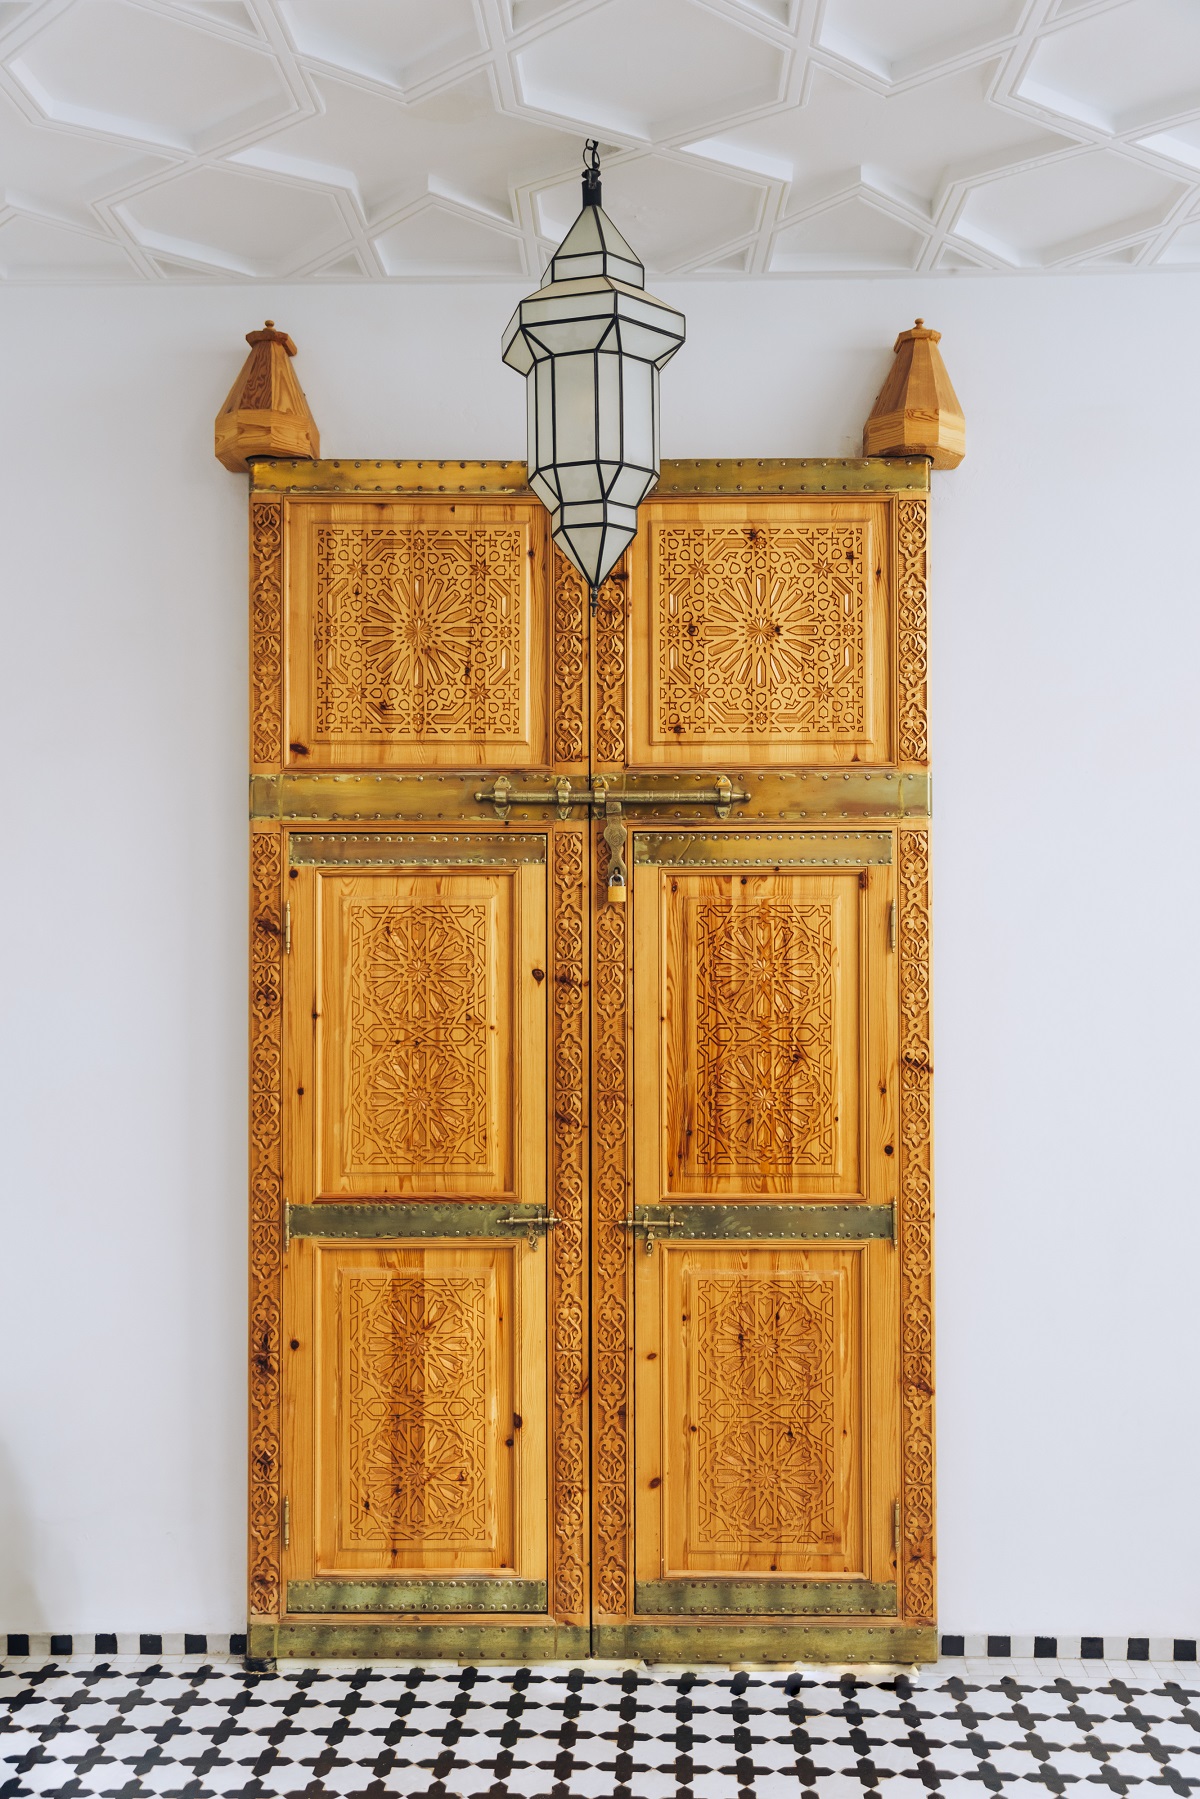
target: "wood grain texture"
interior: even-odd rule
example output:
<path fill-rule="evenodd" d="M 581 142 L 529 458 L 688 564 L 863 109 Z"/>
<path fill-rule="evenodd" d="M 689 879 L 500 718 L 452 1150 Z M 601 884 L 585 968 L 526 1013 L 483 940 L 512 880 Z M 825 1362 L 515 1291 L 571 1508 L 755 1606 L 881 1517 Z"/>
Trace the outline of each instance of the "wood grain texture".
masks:
<path fill-rule="evenodd" d="M 836 1573 L 862 1570 L 865 1550 L 862 1425 L 863 1345 L 861 1251 L 688 1244 L 655 1250 L 661 1261 L 661 1330 L 654 1335 L 662 1368 L 662 1578 L 708 1573 Z"/>
<path fill-rule="evenodd" d="M 936 1615 L 934 1526 L 932 1188 L 929 832 L 906 828 L 899 834 L 899 936 L 901 1047 L 899 1253 L 901 1268 L 901 1367 L 903 1454 L 900 1573 L 903 1615 L 913 1623 L 932 1622 Z"/>
<path fill-rule="evenodd" d="M 281 834 L 276 830 L 259 828 L 251 836 L 250 1045 L 250 1288 L 249 1595 L 251 1616 L 273 1618 L 280 1610 L 281 1307 L 283 1212 L 282 1163 L 282 1046 L 283 866 Z"/>
<path fill-rule="evenodd" d="M 250 509 L 250 574 L 251 768 L 256 772 L 272 773 L 280 769 L 282 759 L 283 593 L 282 556 L 283 534 L 282 503 L 276 499 L 254 499 Z"/>
<path fill-rule="evenodd" d="M 534 893 L 543 884 L 543 870 L 533 867 L 518 873 L 508 870 L 304 871 L 295 886 L 298 907 L 311 897 L 316 914 L 298 913 L 295 930 L 316 930 L 316 1040 L 312 1078 L 304 1078 L 315 1129 L 315 1196 L 383 1198 L 450 1193 L 479 1198 L 525 1190 L 519 1160 L 514 1069 L 540 1062 L 537 1044 L 524 1044 L 515 1005 L 521 973 L 538 964 L 535 948 L 521 941 L 520 883 L 524 875 Z"/>
<path fill-rule="evenodd" d="M 607 850 L 599 823 L 594 828 L 592 900 L 593 914 L 592 992 L 593 1182 L 593 1478 L 595 1533 L 594 1602 L 597 1613 L 609 1618 L 626 1616 L 632 1596 L 629 1574 L 630 1497 L 629 1490 L 629 1369 L 631 1325 L 628 1213 L 629 1153 L 627 907 L 606 903 Z"/>
<path fill-rule="evenodd" d="M 309 1241 L 292 1245 L 288 1323 L 295 1401 L 289 1416 L 288 1454 L 292 1508 L 288 1581 L 343 1575 L 368 1580 L 393 1574 L 474 1575 L 544 1582 L 546 1557 L 545 1257 L 540 1248 L 517 1242 L 352 1243 Z"/>
<path fill-rule="evenodd" d="M 560 1622 L 584 1622 L 589 1615 L 589 1550 L 588 1247 L 589 1107 L 587 988 L 587 840 L 583 828 L 559 825 L 551 839 L 552 964 L 551 1061 L 552 1076 L 551 1143 L 552 1208 L 560 1220 L 551 1237 L 552 1480 L 551 1609 Z"/>
<path fill-rule="evenodd" d="M 776 874 L 679 871 L 657 877 L 665 943 L 662 988 L 658 1000 L 639 984 L 638 1029 L 662 1010 L 663 1065 L 660 1120 L 663 1168 L 654 1192 L 638 1193 L 642 1204 L 667 1196 L 856 1196 L 865 1189 L 860 1138 L 861 1066 L 869 1035 L 860 1000 L 862 928 L 859 871 L 789 871 Z"/>

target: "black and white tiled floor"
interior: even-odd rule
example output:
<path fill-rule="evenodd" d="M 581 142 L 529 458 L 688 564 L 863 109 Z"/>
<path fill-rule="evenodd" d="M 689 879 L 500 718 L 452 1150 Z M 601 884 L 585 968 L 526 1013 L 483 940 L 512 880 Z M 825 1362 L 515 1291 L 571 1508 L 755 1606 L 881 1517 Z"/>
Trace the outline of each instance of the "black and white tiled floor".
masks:
<path fill-rule="evenodd" d="M 510 1668 L 296 1665 L 271 1673 L 247 1672 L 231 1657 L 14 1658 L 0 1665 L 0 1799 L 390 1799 L 841 1799 L 867 1793 L 1031 1796 L 1043 1794 L 1190 1795 L 1200 1791 L 1200 1681 L 1195 1663 L 946 1659 L 926 1670 L 685 1671 L 611 1666 Z"/>

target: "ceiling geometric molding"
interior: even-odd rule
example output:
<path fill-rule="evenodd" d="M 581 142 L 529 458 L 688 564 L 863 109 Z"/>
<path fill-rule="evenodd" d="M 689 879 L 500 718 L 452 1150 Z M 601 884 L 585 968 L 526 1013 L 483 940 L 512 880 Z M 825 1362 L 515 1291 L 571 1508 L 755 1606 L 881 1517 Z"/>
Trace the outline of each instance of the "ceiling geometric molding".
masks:
<path fill-rule="evenodd" d="M 655 277 L 751 278 L 1200 269 L 1200 0 L 0 0 L 0 279 L 10 282 L 537 280 L 577 209 L 582 140 L 601 139 L 606 204 Z"/>

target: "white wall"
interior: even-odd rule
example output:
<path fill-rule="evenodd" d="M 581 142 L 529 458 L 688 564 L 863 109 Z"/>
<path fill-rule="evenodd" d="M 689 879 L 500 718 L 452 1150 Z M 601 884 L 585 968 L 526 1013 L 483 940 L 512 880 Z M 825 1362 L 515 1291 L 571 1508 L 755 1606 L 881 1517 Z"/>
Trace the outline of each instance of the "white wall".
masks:
<path fill-rule="evenodd" d="M 1196 945 L 1197 588 L 1193 531 L 1200 277 L 680 285 L 663 290 L 689 313 L 690 343 L 664 378 L 666 454 L 852 455 L 896 333 L 921 311 L 935 324 L 968 418 L 968 461 L 935 481 L 935 613 L 941 1620 L 948 1631 L 1194 1634 L 1200 1621 L 1197 1388 Z M 12 290 L 0 296 L 0 433 L 4 631 L 4 1077 L 0 1460 L 0 1629 L 219 1631 L 243 1622 L 245 486 L 211 458 L 211 420 L 241 361 L 241 333 L 272 314 L 301 344 L 300 370 L 330 455 L 520 456 L 523 446 L 522 384 L 497 362 L 498 335 L 519 290 L 484 288 Z"/>

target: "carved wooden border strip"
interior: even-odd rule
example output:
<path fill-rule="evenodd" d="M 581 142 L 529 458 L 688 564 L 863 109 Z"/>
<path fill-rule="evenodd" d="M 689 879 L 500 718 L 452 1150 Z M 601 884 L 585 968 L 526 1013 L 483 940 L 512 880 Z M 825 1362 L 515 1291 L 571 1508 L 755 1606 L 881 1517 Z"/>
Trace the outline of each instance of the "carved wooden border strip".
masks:
<path fill-rule="evenodd" d="M 554 707 L 553 718 L 553 756 L 557 763 L 582 763 L 588 760 L 586 672 L 587 596 L 582 578 L 559 550 L 553 547 L 553 666 Z"/>
<path fill-rule="evenodd" d="M 613 574 L 600 588 L 593 626 L 593 726 L 595 759 L 602 764 L 624 764 L 626 757 L 625 691 L 626 687 L 626 628 L 627 558 L 622 558 Z"/>
<path fill-rule="evenodd" d="M 923 496 L 896 500 L 896 621 L 897 761 L 925 763 L 929 757 L 928 724 L 928 560 L 927 499 Z"/>
<path fill-rule="evenodd" d="M 251 962 L 250 1275 L 250 1609 L 252 1616 L 275 1616 L 281 1604 L 279 1527 L 280 1509 L 280 1375 L 282 1252 L 282 841 L 278 831 L 258 830 L 251 838 Z"/>
<path fill-rule="evenodd" d="M 900 1172 L 899 1243 L 901 1287 L 902 1495 L 899 1572 L 902 1591 L 902 1616 L 911 1623 L 935 1621 L 931 1124 L 929 832 L 908 828 L 899 833 L 900 981 Z"/>
<path fill-rule="evenodd" d="M 627 906 L 607 903 L 604 881 L 607 854 L 597 822 L 594 841 L 593 1054 L 593 1334 L 595 1546 L 595 1600 L 597 1612 L 610 1618 L 627 1616 L 630 1602 L 628 1535 L 630 1513 L 627 1436 L 629 1299 L 628 1163 Z"/>
<path fill-rule="evenodd" d="M 250 582 L 251 596 L 251 764 L 256 769 L 278 769 L 282 756 L 282 502 L 278 500 L 254 500 L 251 506 Z"/>
<path fill-rule="evenodd" d="M 552 1400 L 552 1570 L 551 1609 L 560 1623 L 588 1621 L 588 1531 L 587 1498 L 588 1393 L 586 1376 L 588 1100 L 585 993 L 587 878 L 584 828 L 559 827 L 551 837 L 552 869 L 552 1208 L 560 1220 L 552 1235 L 551 1325 L 554 1349 Z"/>

